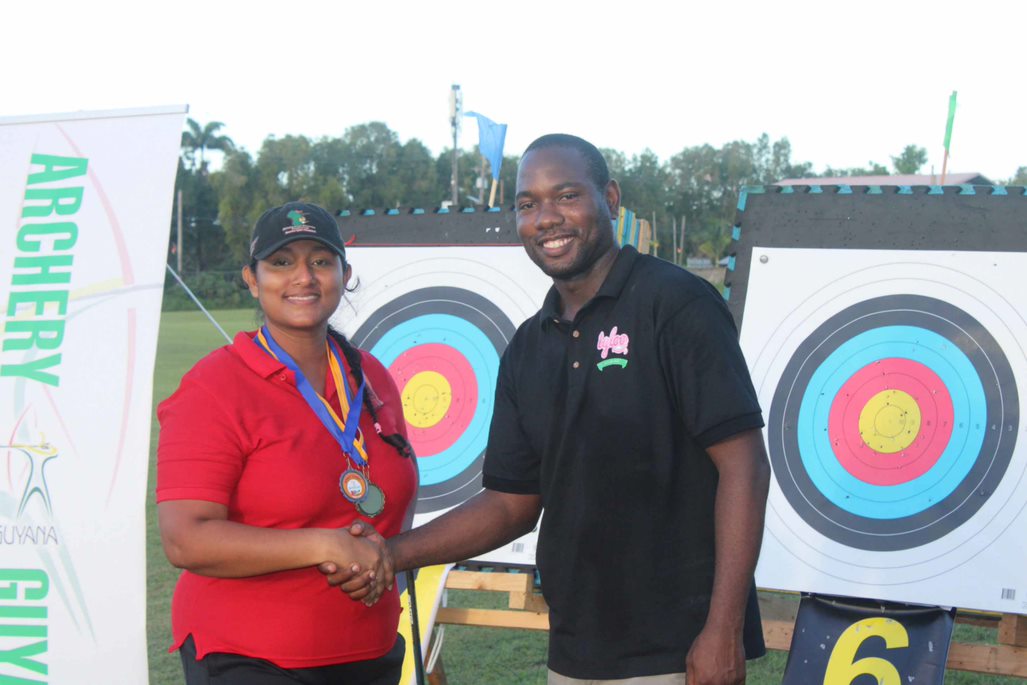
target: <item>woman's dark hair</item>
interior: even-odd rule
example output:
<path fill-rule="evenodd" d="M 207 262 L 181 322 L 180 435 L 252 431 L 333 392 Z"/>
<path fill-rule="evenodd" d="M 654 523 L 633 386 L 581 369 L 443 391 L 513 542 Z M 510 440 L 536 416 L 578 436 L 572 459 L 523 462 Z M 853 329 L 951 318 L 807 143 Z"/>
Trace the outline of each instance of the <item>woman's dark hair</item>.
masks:
<path fill-rule="evenodd" d="M 328 334 L 338 345 L 344 356 L 358 387 L 364 382 L 364 376 L 360 351 L 350 343 L 344 335 L 329 325 Z M 409 458 L 414 456 L 413 448 L 407 439 L 400 433 L 386 435 L 382 431 L 375 408 L 369 393 L 365 391 L 363 401 L 365 408 L 369 411 L 376 430 L 383 441 L 391 445 L 399 452 L 400 456 Z"/>

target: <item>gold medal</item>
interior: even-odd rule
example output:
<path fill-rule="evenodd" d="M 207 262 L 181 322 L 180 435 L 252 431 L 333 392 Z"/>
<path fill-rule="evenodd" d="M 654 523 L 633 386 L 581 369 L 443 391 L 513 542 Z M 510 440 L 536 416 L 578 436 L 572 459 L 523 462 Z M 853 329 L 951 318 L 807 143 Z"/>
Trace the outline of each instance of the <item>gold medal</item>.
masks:
<path fill-rule="evenodd" d="M 348 469 L 341 475 L 339 483 L 340 490 L 345 498 L 356 505 L 366 497 L 368 493 L 369 487 L 368 481 L 362 473 L 353 469 Z"/>

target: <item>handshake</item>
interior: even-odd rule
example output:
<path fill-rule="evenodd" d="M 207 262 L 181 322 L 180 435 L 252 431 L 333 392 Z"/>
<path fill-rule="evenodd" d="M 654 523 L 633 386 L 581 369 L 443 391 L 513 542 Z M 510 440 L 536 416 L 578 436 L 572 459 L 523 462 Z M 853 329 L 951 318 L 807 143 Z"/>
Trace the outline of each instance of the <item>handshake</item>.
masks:
<path fill-rule="evenodd" d="M 331 559 L 342 558 L 353 559 L 347 564 L 327 560 L 317 566 L 318 571 L 324 575 L 328 584 L 333 587 L 338 587 L 353 600 L 362 602 L 367 606 L 373 606 L 385 592 L 392 589 L 395 573 L 393 556 L 385 539 L 367 522 L 357 519 L 348 529 L 328 531 L 333 537 L 333 549 L 327 557 Z"/>

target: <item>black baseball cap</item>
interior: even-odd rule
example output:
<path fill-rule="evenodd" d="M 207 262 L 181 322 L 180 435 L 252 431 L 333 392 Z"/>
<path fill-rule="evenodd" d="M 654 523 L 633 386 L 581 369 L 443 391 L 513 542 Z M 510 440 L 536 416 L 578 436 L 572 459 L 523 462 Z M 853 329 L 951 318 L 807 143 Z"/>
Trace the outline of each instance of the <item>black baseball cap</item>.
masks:
<path fill-rule="evenodd" d="M 251 259 L 258 260 L 263 259 L 290 242 L 306 239 L 320 242 L 334 250 L 345 261 L 345 248 L 335 219 L 328 211 L 317 205 L 301 202 L 291 202 L 267 210 L 260 216 L 255 225 L 250 248 Z"/>

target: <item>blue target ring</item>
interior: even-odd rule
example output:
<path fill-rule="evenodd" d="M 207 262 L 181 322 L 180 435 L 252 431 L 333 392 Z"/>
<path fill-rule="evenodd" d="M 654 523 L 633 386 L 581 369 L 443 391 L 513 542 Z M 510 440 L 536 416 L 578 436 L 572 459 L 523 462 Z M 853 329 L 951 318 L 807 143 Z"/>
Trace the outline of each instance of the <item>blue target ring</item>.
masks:
<path fill-rule="evenodd" d="M 447 314 L 429 314 L 407 320 L 387 332 L 369 351 L 389 368 L 400 355 L 417 346 L 432 343 L 442 344 L 453 348 L 463 356 L 472 368 L 479 391 L 476 408 L 469 426 L 448 449 L 436 455 L 419 455 L 418 464 L 422 485 L 434 485 L 457 477 L 485 448 L 492 415 L 492 404 L 499 365 L 499 356 L 486 335 L 466 320 Z"/>
<path fill-rule="evenodd" d="M 461 288 L 439 286 L 414 290 L 399 296 L 376 309 L 351 337 L 354 344 L 371 352 L 389 369 L 403 355 L 417 352 L 419 348 L 445 346 L 448 354 L 458 357 L 472 375 L 477 397 L 472 415 L 466 429 L 442 450 L 435 454 L 417 456 L 420 481 L 416 513 L 423 514 L 450 508 L 463 502 L 481 490 L 481 471 L 492 414 L 499 360 L 517 327 L 495 304 L 478 294 Z"/>
<path fill-rule="evenodd" d="M 930 330 L 908 326 L 884 326 L 855 335 L 831 352 L 810 377 L 800 404 L 797 432 L 799 450 L 804 468 L 817 489 L 835 505 L 855 515 L 879 519 L 894 519 L 912 516 L 951 495 L 971 470 L 985 438 L 987 400 L 981 381 L 970 359 L 949 340 Z M 918 362 L 933 370 L 945 384 L 953 401 L 954 420 L 951 438 L 934 467 L 922 476 L 904 483 L 883 487 L 862 481 L 850 474 L 836 458 L 826 429 L 831 404 L 847 380 L 864 367 L 886 358 L 903 358 Z"/>

